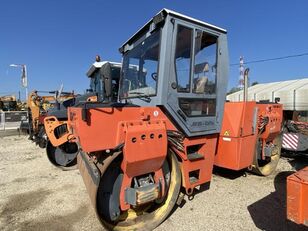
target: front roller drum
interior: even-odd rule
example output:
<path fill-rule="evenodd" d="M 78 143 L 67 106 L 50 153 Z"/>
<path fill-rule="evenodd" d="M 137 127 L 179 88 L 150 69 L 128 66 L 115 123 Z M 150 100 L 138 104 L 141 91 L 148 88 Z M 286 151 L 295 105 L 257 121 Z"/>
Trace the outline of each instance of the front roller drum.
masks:
<path fill-rule="evenodd" d="M 141 205 L 131 206 L 129 210 L 125 211 L 121 211 L 120 206 L 120 191 L 123 175 L 121 168 L 122 153 L 108 157 L 103 163 L 103 168 L 98 171 L 94 164 L 84 159 L 87 157 L 83 152 L 78 158 L 78 166 L 82 175 L 92 202 L 96 210 L 96 213 L 103 226 L 110 230 L 152 230 L 165 220 L 166 218 L 171 212 L 176 203 L 181 187 L 181 172 L 175 154 L 169 151 L 166 161 L 162 168 L 166 182 L 168 182 L 167 188 L 167 192 L 164 197 Z M 100 179 L 98 183 L 97 179 L 98 175 L 100 175 Z"/>
<path fill-rule="evenodd" d="M 281 135 L 279 135 L 271 142 L 274 146 L 271 150 L 269 155 L 264 158 L 266 159 L 261 159 L 262 146 L 262 142 L 259 138 L 256 144 L 255 151 L 254 159 L 253 162 L 252 169 L 251 171 L 256 174 L 263 176 L 267 176 L 273 173 L 275 170 L 278 164 L 281 154 L 281 150 L 282 140 Z"/>
<path fill-rule="evenodd" d="M 46 153 L 49 160 L 53 165 L 63 170 L 67 170 L 76 169 L 77 161 L 78 147 L 76 143 L 71 143 L 67 142 L 63 144 L 58 147 L 54 147 L 48 140 L 46 148 Z"/>

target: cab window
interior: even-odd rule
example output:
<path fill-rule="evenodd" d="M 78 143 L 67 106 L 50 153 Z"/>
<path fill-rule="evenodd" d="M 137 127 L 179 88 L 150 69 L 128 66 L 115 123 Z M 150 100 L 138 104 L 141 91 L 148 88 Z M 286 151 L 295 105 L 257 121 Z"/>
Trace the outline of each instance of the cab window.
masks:
<path fill-rule="evenodd" d="M 177 81 L 177 90 L 180 92 L 190 92 L 190 82 L 191 64 L 192 42 L 193 30 L 187 27 L 180 25 L 178 25 L 177 36 L 176 40 L 175 61 L 175 65 Z"/>
<path fill-rule="evenodd" d="M 216 94 L 216 72 L 217 66 L 216 62 L 217 38 L 205 32 L 196 29 L 195 41 L 194 64 L 193 88 L 193 93 L 212 94 Z"/>

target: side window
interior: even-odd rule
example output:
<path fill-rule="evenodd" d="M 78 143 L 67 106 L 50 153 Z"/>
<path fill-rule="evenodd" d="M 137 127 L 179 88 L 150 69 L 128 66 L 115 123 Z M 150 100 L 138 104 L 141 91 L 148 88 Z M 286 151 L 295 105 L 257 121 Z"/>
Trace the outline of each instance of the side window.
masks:
<path fill-rule="evenodd" d="M 94 77 L 91 78 L 90 87 L 91 88 L 93 92 L 98 92 L 96 93 L 102 92 L 101 80 L 100 77 L 99 72 L 96 72 L 94 76 Z"/>
<path fill-rule="evenodd" d="M 217 58 L 217 39 L 216 37 L 205 32 L 199 31 L 201 30 L 196 30 L 195 45 L 194 69 L 193 84 L 193 92 L 195 93 L 216 94 L 216 72 L 217 66 L 216 62 Z"/>
<path fill-rule="evenodd" d="M 177 79 L 177 83 L 178 87 L 177 88 L 179 92 L 190 92 L 190 84 L 191 60 L 192 40 L 193 30 L 189 28 L 185 27 L 181 25 L 178 25 L 176 42 L 175 61 L 175 66 Z"/>

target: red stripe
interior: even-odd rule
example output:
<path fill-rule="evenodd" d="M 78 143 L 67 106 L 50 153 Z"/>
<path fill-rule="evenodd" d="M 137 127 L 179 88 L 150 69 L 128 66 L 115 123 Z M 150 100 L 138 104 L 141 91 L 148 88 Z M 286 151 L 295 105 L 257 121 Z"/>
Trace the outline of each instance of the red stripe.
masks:
<path fill-rule="evenodd" d="M 297 143 L 293 142 L 293 140 L 289 140 L 291 139 L 287 136 L 285 136 L 284 135 L 283 140 L 286 144 L 289 144 L 287 145 L 294 149 L 298 148 L 297 147 Z"/>
<path fill-rule="evenodd" d="M 293 140 L 295 139 L 290 136 L 285 136 L 284 138 L 288 141 L 295 145 L 297 145 L 298 140 L 297 142 L 297 140 Z"/>
<path fill-rule="evenodd" d="M 289 138 L 291 137 L 286 136 L 285 138 L 284 136 L 284 140 L 288 143 L 296 146 L 298 144 L 295 142 L 291 139 Z"/>
<path fill-rule="evenodd" d="M 284 149 L 285 148 L 291 148 L 288 144 L 283 141 L 282 145 Z"/>
<path fill-rule="evenodd" d="M 298 137 L 296 135 L 290 134 L 289 135 L 290 139 L 291 138 L 296 142 L 298 142 Z"/>
<path fill-rule="evenodd" d="M 298 140 L 299 138 L 300 137 L 296 134 L 292 134 L 295 139 Z"/>

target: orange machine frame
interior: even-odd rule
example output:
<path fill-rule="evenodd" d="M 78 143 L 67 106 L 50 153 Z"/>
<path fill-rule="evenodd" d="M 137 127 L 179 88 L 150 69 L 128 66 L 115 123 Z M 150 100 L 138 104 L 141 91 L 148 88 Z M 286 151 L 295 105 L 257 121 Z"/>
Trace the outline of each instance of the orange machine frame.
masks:
<path fill-rule="evenodd" d="M 217 166 L 235 170 L 243 169 L 249 167 L 253 162 L 256 147 L 256 142 L 259 138 L 265 143 L 273 140 L 280 133 L 282 120 L 282 105 L 276 104 L 258 104 L 253 101 L 249 102 L 226 102 L 221 132 L 219 138 L 219 140 L 215 157 L 215 165 Z M 260 120 L 265 117 L 269 119 L 265 128 L 261 134 L 260 131 L 262 124 Z"/>
<path fill-rule="evenodd" d="M 64 120 L 60 121 L 54 116 L 46 116 L 43 121 L 46 133 L 46 134 L 49 140 L 54 147 L 57 147 L 63 144 L 68 141 L 74 141 L 72 134 L 68 131 L 67 126 L 67 120 L 63 121 Z M 57 137 L 55 134 L 55 130 L 61 126 L 65 126 L 66 128 L 66 132 L 62 133 L 60 137 Z M 91 96 L 87 98 L 87 102 L 96 102 L 97 100 L 97 96 Z"/>
<path fill-rule="evenodd" d="M 134 165 L 136 169 L 130 176 L 130 179 L 137 174 L 142 174 L 142 172 L 156 172 L 159 166 L 161 167 L 162 161 L 165 157 L 167 148 L 167 140 L 166 131 L 178 131 L 172 123 L 161 110 L 159 107 L 151 107 L 143 108 L 135 107 L 113 108 L 99 108 L 87 109 L 86 116 L 83 121 L 83 108 L 71 107 L 68 111 L 70 120 L 69 125 L 71 132 L 75 137 L 82 148 L 82 151 L 89 153 L 113 149 L 116 149 L 124 144 L 124 160 L 130 159 L 133 162 L 138 162 L 138 156 L 144 156 L 138 165 Z M 177 154 L 182 172 L 182 178 L 183 186 L 186 190 L 187 194 L 192 194 L 194 187 L 210 181 L 211 177 L 218 134 L 204 137 L 190 138 L 183 139 L 183 149 L 181 150 L 171 146 L 171 149 Z M 155 142 L 144 142 L 138 138 L 144 136 L 149 137 L 147 133 L 157 130 L 151 128 L 155 124 L 160 124 L 162 137 L 159 143 Z M 142 148 L 129 148 L 127 142 L 130 133 L 127 132 L 127 124 L 134 125 L 139 124 L 140 128 L 134 127 L 133 132 Z M 196 147 L 198 154 L 193 156 L 189 153 L 190 147 Z M 97 134 L 101 134 L 101 139 L 97 139 Z M 144 163 L 146 168 L 141 167 Z M 122 209 L 127 206 L 121 205 Z M 162 154 L 157 156 L 157 152 Z M 157 160 L 158 165 L 154 164 Z M 150 150 L 156 150 L 156 153 Z M 125 169 L 122 164 L 123 171 Z"/>

